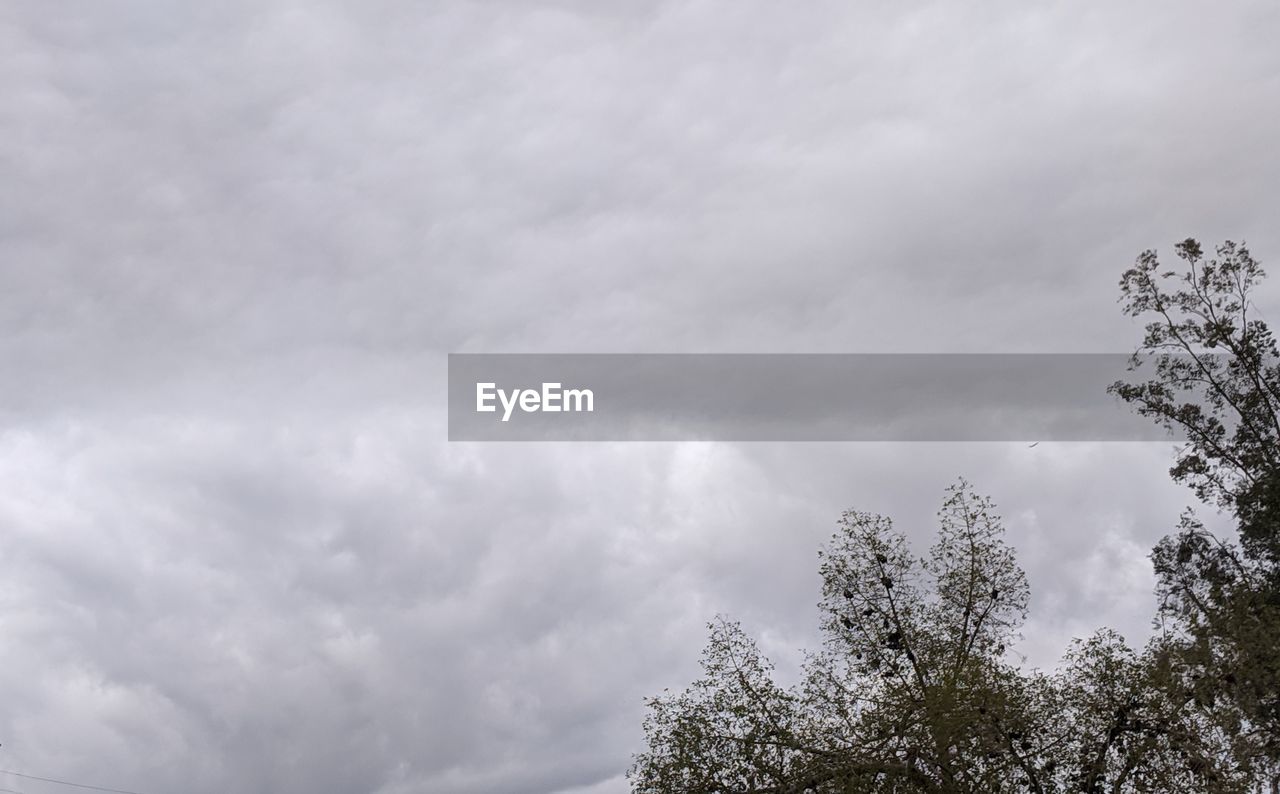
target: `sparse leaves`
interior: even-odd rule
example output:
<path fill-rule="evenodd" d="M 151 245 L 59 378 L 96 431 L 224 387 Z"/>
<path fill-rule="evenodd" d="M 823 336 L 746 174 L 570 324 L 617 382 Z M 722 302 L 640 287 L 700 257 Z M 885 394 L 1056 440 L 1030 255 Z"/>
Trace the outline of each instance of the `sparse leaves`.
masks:
<path fill-rule="evenodd" d="M 1144 382 L 1112 384 L 1110 391 L 1165 428 L 1185 434 L 1187 441 L 1170 473 L 1176 480 L 1189 483 L 1199 498 L 1231 510 L 1240 518 L 1245 551 L 1277 561 L 1280 551 L 1274 527 L 1280 508 L 1280 487 L 1274 474 L 1280 467 L 1280 355 L 1273 333 L 1258 315 L 1250 294 L 1265 274 L 1246 247 L 1229 241 L 1218 247 L 1216 258 L 1206 259 L 1198 242 L 1188 239 L 1176 247 L 1185 270 L 1161 272 L 1157 254 L 1149 249 L 1121 279 L 1122 301 L 1127 315 L 1150 318 L 1143 341 L 1133 356 L 1131 370 L 1154 365 L 1154 377 Z"/>
<path fill-rule="evenodd" d="M 1232 511 L 1240 525 L 1241 544 L 1216 539 L 1191 513 L 1153 552 L 1164 633 L 1140 653 L 1107 629 L 1073 645 L 1062 668 L 1051 675 L 1011 667 L 1002 657 L 1028 614 L 1029 588 L 991 503 L 962 481 L 950 490 L 940 512 L 936 543 L 919 558 L 887 517 L 848 511 L 821 559 L 823 647 L 809 657 L 801 684 L 785 689 L 774 684 L 768 663 L 736 623 L 713 623 L 702 678 L 683 693 L 650 700 L 646 747 L 629 773 L 635 791 L 645 794 L 919 792 L 1247 792 L 1276 781 L 1280 765 L 1280 394 L 1280 353 L 1249 297 L 1264 273 L 1245 246 L 1225 242 L 1210 259 L 1194 239 L 1176 246 L 1182 270 L 1163 269 L 1154 250 L 1144 252 L 1120 280 L 1125 313 L 1150 320 L 1131 370 L 1153 367 L 1148 382 L 1114 384 L 1110 391 L 1168 429 L 1183 431 L 1188 439 L 1170 473 L 1203 499 Z"/>
<path fill-rule="evenodd" d="M 1188 239 L 1176 247 L 1184 268 L 1161 272 L 1155 251 L 1146 251 L 1120 281 L 1126 313 L 1150 318 L 1143 343 L 1133 358 L 1133 371 L 1154 361 L 1154 377 L 1144 383 L 1115 383 L 1110 391 L 1168 429 L 1183 431 L 1187 440 L 1170 475 L 1189 484 L 1200 499 L 1229 511 L 1237 518 L 1239 542 L 1217 538 L 1190 511 L 1184 514 L 1177 534 L 1163 539 L 1153 552 L 1163 628 L 1157 679 L 1184 719 L 1196 721 L 1196 736 L 1225 731 L 1231 742 L 1194 754 L 1183 739 L 1175 748 L 1189 759 L 1190 773 L 1210 790 L 1240 775 L 1275 782 L 1280 762 L 1280 539 L 1280 358 L 1274 337 L 1251 302 L 1251 291 L 1265 275 L 1246 247 L 1228 242 L 1217 248 L 1216 257 L 1208 260 L 1198 242 Z M 1220 768 L 1225 757 L 1234 761 L 1231 770 Z"/>
<path fill-rule="evenodd" d="M 704 660 L 704 677 L 679 696 L 654 699 L 646 726 L 649 748 L 638 756 L 630 775 L 635 791 L 649 794 L 691 792 L 1048 792 L 1092 790 L 1123 791 L 1195 791 L 1168 739 L 1147 739 L 1149 726 L 1168 723 L 1174 711 L 1143 678 L 1144 663 L 1114 635 L 1102 635 L 1078 647 L 1066 672 L 1053 676 L 1019 670 L 1000 658 L 1025 618 L 1030 591 L 992 504 L 963 482 L 950 489 L 940 512 L 938 538 L 927 557 L 918 558 L 888 518 L 849 511 L 822 557 L 824 647 L 809 657 L 801 684 L 785 691 L 772 684 L 767 663 L 735 623 L 715 622 Z"/>

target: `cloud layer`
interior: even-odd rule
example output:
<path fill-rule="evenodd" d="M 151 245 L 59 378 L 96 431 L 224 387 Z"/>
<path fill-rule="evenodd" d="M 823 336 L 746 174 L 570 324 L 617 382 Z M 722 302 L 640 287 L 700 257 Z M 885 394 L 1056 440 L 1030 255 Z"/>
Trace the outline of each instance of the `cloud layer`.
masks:
<path fill-rule="evenodd" d="M 445 352 L 1127 352 L 1141 333 L 1115 307 L 1117 276 L 1139 251 L 1193 237 L 1245 239 L 1265 264 L 1280 259 L 1276 12 L 1267 2 L 1071 5 L 815 2 L 784 10 L 762 2 L 410 2 L 18 3 L 0 8 L 0 399 L 0 630 L 8 652 L 0 678 L 0 768 L 145 792 L 614 793 L 638 740 L 643 697 L 693 677 L 705 621 L 721 611 L 742 619 L 786 671 L 815 632 L 816 552 L 846 506 L 892 514 L 924 545 L 944 487 L 963 473 L 1000 504 L 1034 588 L 1027 663 L 1052 665 L 1068 639 L 1109 623 L 1140 640 L 1153 608 L 1146 552 L 1190 497 L 1166 481 L 1169 445 L 449 444 L 445 440 Z M 1270 283 L 1258 303 L 1280 323 L 1280 291 Z M 16 777 L 0 783 L 24 791 L 54 790 Z"/>

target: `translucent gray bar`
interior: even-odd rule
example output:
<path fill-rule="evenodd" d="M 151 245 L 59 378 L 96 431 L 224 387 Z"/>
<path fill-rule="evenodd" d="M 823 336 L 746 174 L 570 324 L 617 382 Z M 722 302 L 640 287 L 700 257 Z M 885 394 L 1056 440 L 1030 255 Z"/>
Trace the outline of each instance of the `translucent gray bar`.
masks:
<path fill-rule="evenodd" d="M 1130 356 L 1120 354 L 454 354 L 449 356 L 449 439 L 456 441 L 670 441 L 689 440 L 748 441 L 1133 441 L 1169 439 L 1168 434 L 1105 391 L 1116 380 L 1137 381 L 1151 376 L 1151 367 L 1129 372 Z M 517 390 L 538 392 L 516 399 Z"/>

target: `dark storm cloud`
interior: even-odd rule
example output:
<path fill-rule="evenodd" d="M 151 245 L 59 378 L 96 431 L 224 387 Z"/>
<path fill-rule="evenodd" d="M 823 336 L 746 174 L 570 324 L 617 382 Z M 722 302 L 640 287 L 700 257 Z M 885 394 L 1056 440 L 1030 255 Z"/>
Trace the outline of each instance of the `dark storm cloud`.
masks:
<path fill-rule="evenodd" d="M 1108 623 L 1139 639 L 1153 604 L 1143 551 L 1173 524 L 1185 495 L 1165 481 L 1166 445 L 449 445 L 445 441 L 445 352 L 1127 352 L 1139 332 L 1114 307 L 1116 277 L 1141 249 L 1188 237 L 1246 239 L 1265 264 L 1278 256 L 1274 12 L 1270 3 L 1071 5 L 816 2 L 785 10 L 755 2 L 223 3 L 206 6 L 135 2 L 8 3 L 0 12 L 0 453 L 5 667 L 4 768 L 150 792 L 612 792 L 638 743 L 641 698 L 692 677 L 704 621 L 721 611 L 741 617 L 786 670 L 814 640 L 815 553 L 845 506 L 890 513 L 923 545 L 943 488 L 962 473 L 1001 504 L 1037 595 L 1023 650 L 1034 664 L 1051 665 L 1069 638 Z"/>

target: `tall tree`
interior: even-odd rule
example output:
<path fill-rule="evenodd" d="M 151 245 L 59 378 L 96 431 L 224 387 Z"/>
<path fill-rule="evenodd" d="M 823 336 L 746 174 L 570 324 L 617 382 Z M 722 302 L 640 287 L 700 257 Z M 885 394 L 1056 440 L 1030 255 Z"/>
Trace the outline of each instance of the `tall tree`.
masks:
<path fill-rule="evenodd" d="M 1170 690 L 1236 736 L 1231 749 L 1241 770 L 1273 778 L 1280 762 L 1280 358 L 1274 337 L 1251 300 L 1253 291 L 1266 274 L 1245 246 L 1226 241 L 1210 259 L 1196 241 L 1189 238 L 1175 247 L 1182 266 L 1166 271 L 1154 251 L 1145 251 L 1120 280 L 1125 313 L 1148 319 L 1145 336 L 1130 365 L 1134 373 L 1153 365 L 1153 376 L 1146 381 L 1114 384 L 1110 391 L 1186 440 L 1170 475 L 1189 484 L 1202 501 L 1225 509 L 1236 518 L 1238 538 L 1218 538 L 1190 511 L 1184 514 L 1178 533 L 1164 539 L 1153 552 L 1166 636 L 1163 656 Z"/>
<path fill-rule="evenodd" d="M 951 489 L 939 514 L 938 538 L 926 556 L 918 557 L 887 517 L 849 511 L 821 556 L 823 648 L 808 657 L 802 682 L 788 689 L 775 684 L 769 664 L 737 623 L 714 622 L 703 660 L 704 676 L 684 692 L 652 698 L 645 726 L 648 742 L 629 773 L 635 791 L 649 794 L 827 792 L 879 792 L 1244 791 L 1244 781 L 1222 762 L 1225 734 L 1151 684 L 1151 658 L 1134 654 L 1112 633 L 1076 645 L 1066 667 L 1054 675 L 1023 671 L 1006 658 L 1026 612 L 1030 589 L 991 504 L 962 482 Z"/>
<path fill-rule="evenodd" d="M 1233 512 L 1239 520 L 1243 553 L 1273 567 L 1280 562 L 1280 477 L 1280 356 L 1274 336 L 1252 302 L 1252 291 L 1266 275 L 1246 247 L 1229 241 L 1218 247 L 1215 258 L 1206 258 L 1199 243 L 1189 238 L 1175 247 L 1184 269 L 1164 271 L 1155 250 L 1144 251 L 1120 281 L 1124 311 L 1131 316 L 1149 318 L 1143 342 L 1131 359 L 1133 372 L 1154 363 L 1154 376 L 1146 381 L 1114 384 L 1110 391 L 1165 427 L 1185 435 L 1187 440 L 1171 473 L 1175 480 L 1188 483 L 1202 501 L 1216 504 Z"/>

